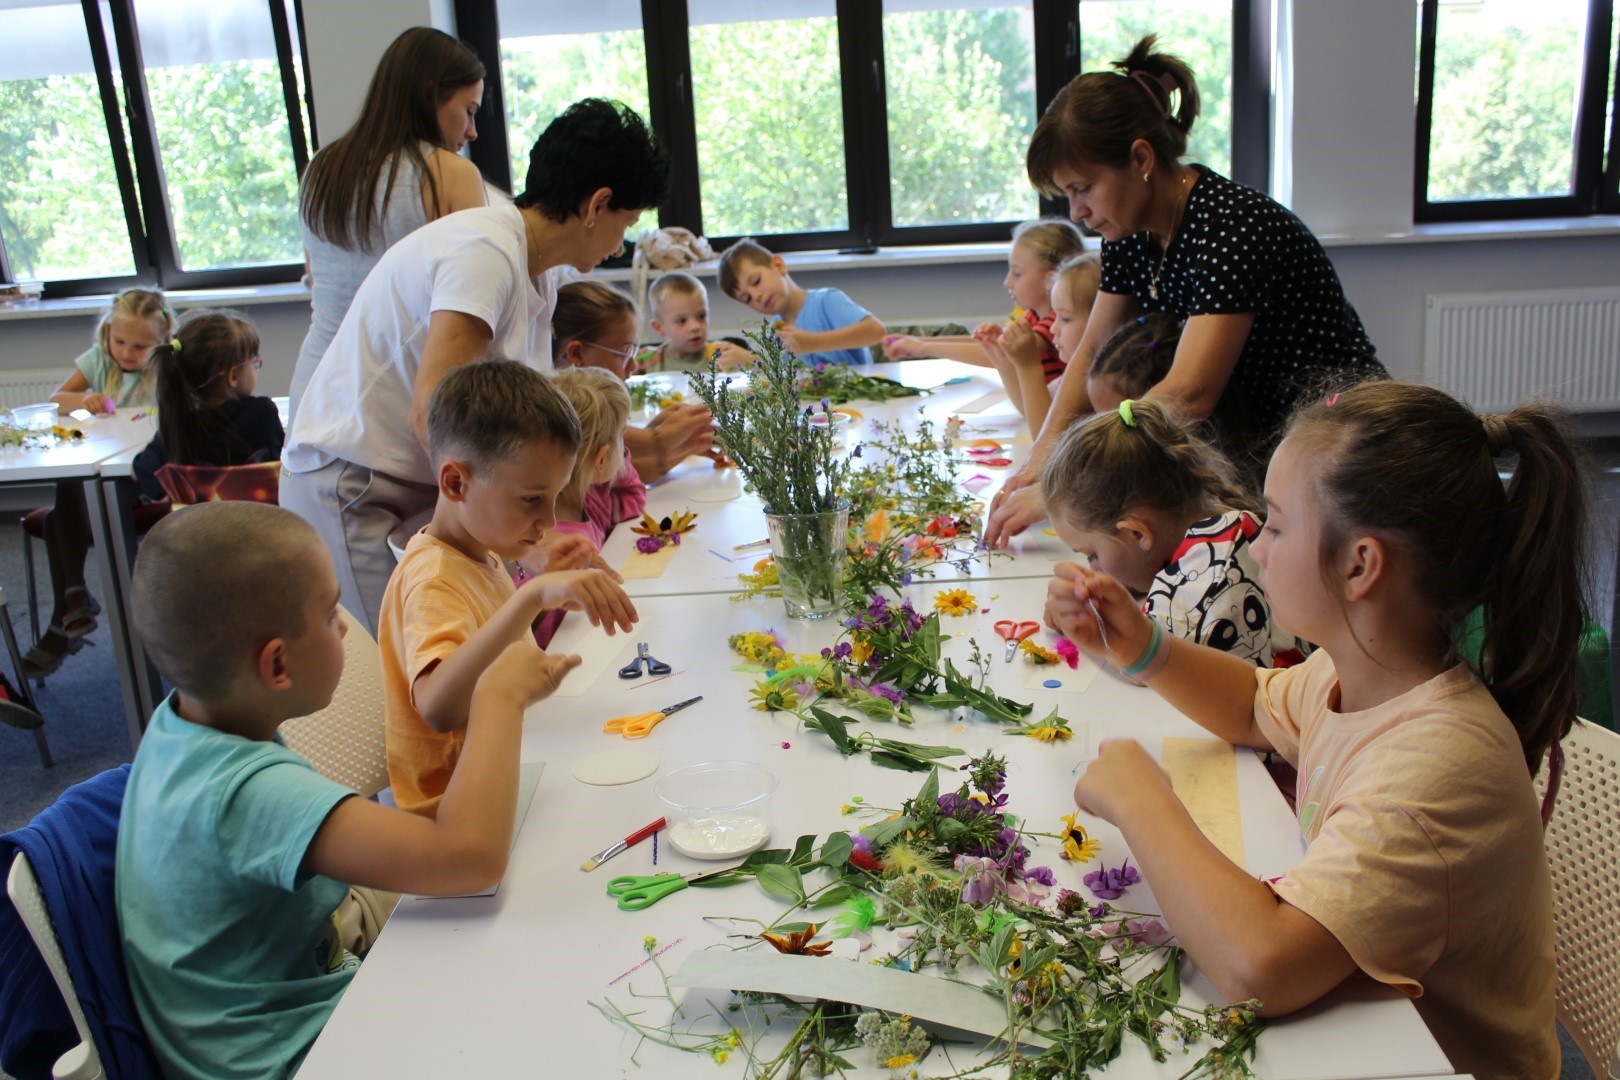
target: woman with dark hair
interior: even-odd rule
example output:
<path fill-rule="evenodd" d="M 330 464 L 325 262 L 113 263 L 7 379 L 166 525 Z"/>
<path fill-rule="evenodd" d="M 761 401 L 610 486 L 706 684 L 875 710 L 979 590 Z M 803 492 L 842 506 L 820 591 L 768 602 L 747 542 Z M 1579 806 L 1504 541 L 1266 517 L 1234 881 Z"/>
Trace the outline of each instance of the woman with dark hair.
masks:
<path fill-rule="evenodd" d="M 1078 75 L 1057 95 L 1037 125 L 1025 162 L 1032 184 L 1046 195 L 1068 199 L 1071 218 L 1103 236 L 1101 290 L 1072 364 L 1087 370 L 1096 351 L 1120 326 L 1144 313 L 1166 312 L 1186 321 L 1169 373 L 1146 396 L 1164 401 L 1189 421 L 1214 416 L 1228 443 L 1245 450 L 1234 463 L 1251 475 L 1263 466 L 1296 402 L 1338 376 L 1362 377 L 1386 374 L 1324 250 L 1302 221 L 1273 199 L 1181 158 L 1200 105 L 1194 73 L 1178 58 L 1156 51 L 1156 36 L 1147 36 L 1109 70 Z M 1084 379 L 1065 379 L 1029 459 L 1009 480 L 993 501 L 985 538 L 992 547 L 1005 547 L 1011 537 L 1045 516 L 1037 482 L 1052 447 L 1071 421 L 1092 411 Z"/>
<path fill-rule="evenodd" d="M 312 322 L 295 366 L 290 393 L 290 412 L 295 414 L 309 380 L 343 318 L 358 287 L 385 250 L 416 228 L 458 210 L 485 205 L 483 181 L 478 169 L 459 153 L 477 135 L 474 116 L 482 101 L 485 67 L 476 54 L 458 39 L 429 27 L 412 27 L 393 40 L 377 65 L 355 125 L 315 154 L 302 180 L 300 222 L 312 284 Z"/>

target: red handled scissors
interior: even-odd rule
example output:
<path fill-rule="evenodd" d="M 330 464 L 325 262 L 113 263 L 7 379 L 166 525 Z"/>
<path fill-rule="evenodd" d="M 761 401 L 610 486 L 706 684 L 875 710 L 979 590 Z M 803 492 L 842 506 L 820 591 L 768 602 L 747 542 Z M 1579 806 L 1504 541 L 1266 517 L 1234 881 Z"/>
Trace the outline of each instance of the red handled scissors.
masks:
<path fill-rule="evenodd" d="M 1010 620 L 1001 620 L 993 623 L 995 632 L 1007 642 L 1004 659 L 1008 664 L 1012 661 L 1015 653 L 1022 642 L 1036 633 L 1040 627 L 1039 623 L 1032 621 L 1017 622 Z"/>

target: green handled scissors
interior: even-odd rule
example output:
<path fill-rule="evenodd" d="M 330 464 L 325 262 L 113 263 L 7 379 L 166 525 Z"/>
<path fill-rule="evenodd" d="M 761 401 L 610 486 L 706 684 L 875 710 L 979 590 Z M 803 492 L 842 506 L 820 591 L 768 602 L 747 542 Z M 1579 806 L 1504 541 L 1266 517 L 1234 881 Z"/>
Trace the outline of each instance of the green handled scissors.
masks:
<path fill-rule="evenodd" d="M 648 876 L 622 876 L 612 879 L 607 885 L 607 894 L 616 898 L 618 907 L 622 910 L 640 910 L 648 907 L 665 897 L 686 888 L 692 884 L 718 877 L 739 868 L 730 867 L 721 870 L 705 871 L 689 875 L 666 873 Z"/>

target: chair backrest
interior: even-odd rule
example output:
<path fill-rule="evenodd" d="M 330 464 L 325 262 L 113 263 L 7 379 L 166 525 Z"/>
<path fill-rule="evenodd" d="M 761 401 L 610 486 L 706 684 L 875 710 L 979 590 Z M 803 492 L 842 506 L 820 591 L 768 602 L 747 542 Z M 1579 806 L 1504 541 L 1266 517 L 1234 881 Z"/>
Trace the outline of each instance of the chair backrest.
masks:
<path fill-rule="evenodd" d="M 58 1060 L 53 1070 L 54 1080 L 96 1080 L 104 1075 L 102 1064 L 74 987 L 68 966 L 37 879 L 25 854 L 19 851 L 14 858 L 7 879 L 7 892 L 54 979 L 73 1019 L 81 1042 Z"/>
<path fill-rule="evenodd" d="M 1577 1042 L 1596 1076 L 1620 1079 L 1620 927 L 1617 923 L 1616 897 L 1620 895 L 1620 735 L 1578 718 L 1562 743 L 1566 765 L 1545 836 L 1553 886 L 1557 966 L 1558 1017 Z"/>
<path fill-rule="evenodd" d="M 212 501 L 250 501 L 274 504 L 278 502 L 280 466 L 279 460 L 235 466 L 189 466 L 170 463 L 158 468 L 155 478 L 176 506 L 191 505 Z"/>
<path fill-rule="evenodd" d="M 279 730 L 286 745 L 307 758 L 323 776 L 350 787 L 369 799 L 389 785 L 385 739 L 384 696 L 379 648 L 374 638 L 344 609 L 339 612 L 349 626 L 344 640 L 345 664 L 342 677 L 330 704 L 318 713 L 283 723 Z"/>

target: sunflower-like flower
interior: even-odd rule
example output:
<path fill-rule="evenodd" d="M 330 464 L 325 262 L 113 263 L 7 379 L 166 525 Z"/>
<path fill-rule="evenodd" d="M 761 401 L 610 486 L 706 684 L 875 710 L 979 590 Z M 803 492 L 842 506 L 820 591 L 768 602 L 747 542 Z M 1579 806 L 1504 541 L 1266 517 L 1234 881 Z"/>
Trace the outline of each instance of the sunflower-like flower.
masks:
<path fill-rule="evenodd" d="M 972 614 L 977 608 L 976 598 L 964 589 L 949 589 L 936 595 L 933 602 L 935 610 L 944 615 L 956 617 Z"/>
<path fill-rule="evenodd" d="M 1066 741 L 1073 737 L 1073 731 L 1066 727 L 1051 725 L 1037 725 L 1026 730 L 1022 733 L 1029 737 L 1045 743 L 1052 743 Z"/>
<path fill-rule="evenodd" d="M 1100 842 L 1089 837 L 1087 831 L 1077 823 L 1077 813 L 1063 815 L 1063 850 L 1062 857 L 1067 860 L 1087 863 L 1098 856 L 1101 847 Z"/>
<path fill-rule="evenodd" d="M 1025 655 L 1027 661 L 1035 665 L 1056 665 L 1061 661 L 1061 657 L 1055 652 L 1044 647 L 1032 639 L 1027 639 L 1020 644 L 1020 649 Z"/>
<path fill-rule="evenodd" d="M 755 684 L 751 692 L 751 705 L 757 711 L 793 711 L 799 706 L 799 694 L 793 686 L 785 682 L 772 684 L 762 681 Z"/>
<path fill-rule="evenodd" d="M 831 941 L 815 944 L 810 943 L 818 928 L 818 924 L 809 924 L 803 930 L 783 935 L 761 933 L 760 937 L 781 953 L 814 956 L 826 956 L 832 947 Z"/>
<path fill-rule="evenodd" d="M 639 536 L 655 537 L 677 543 L 679 535 L 692 530 L 695 526 L 696 513 L 689 510 L 684 510 L 655 521 L 649 514 L 643 512 L 640 523 L 631 527 L 631 531 Z"/>

